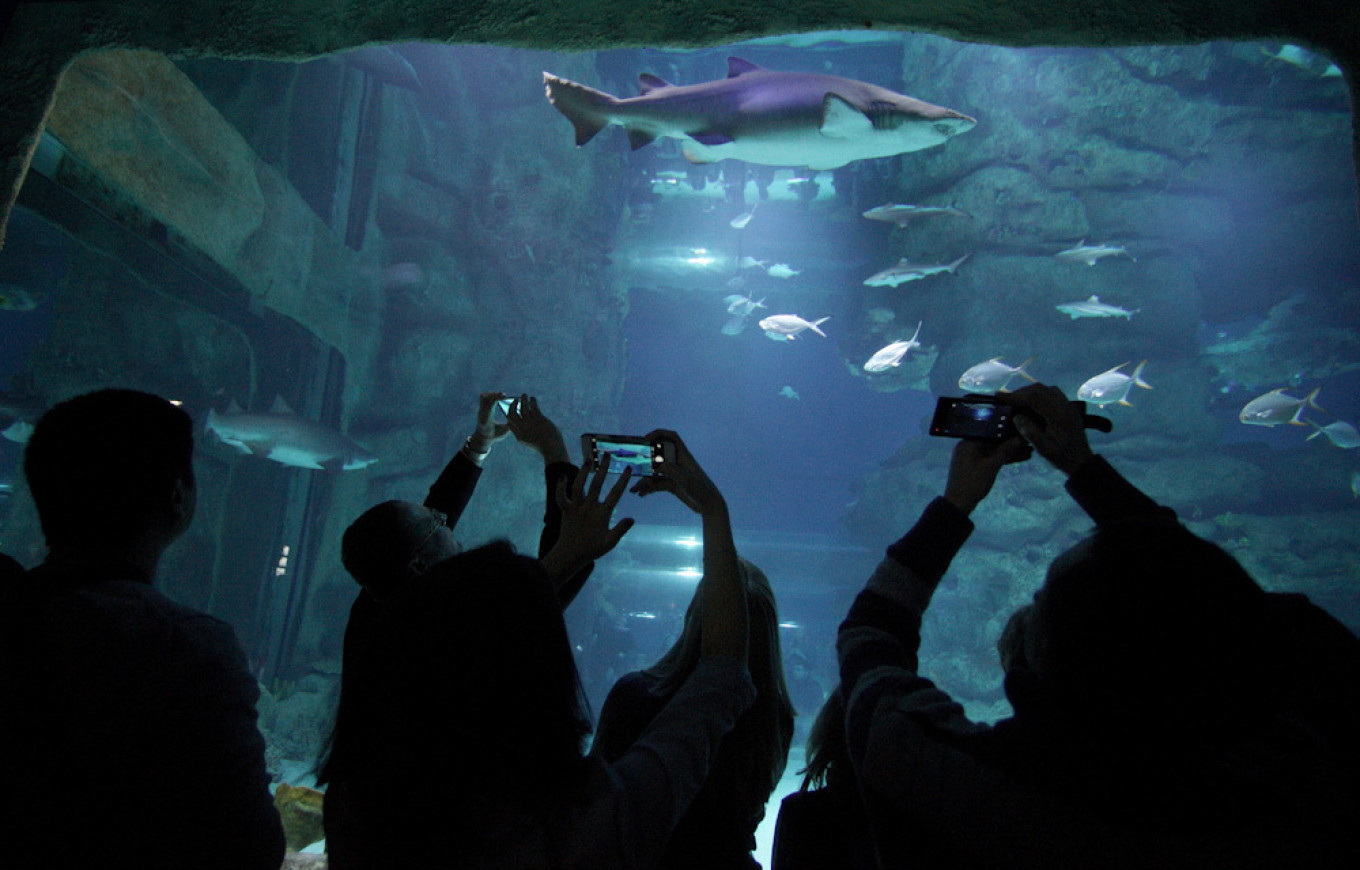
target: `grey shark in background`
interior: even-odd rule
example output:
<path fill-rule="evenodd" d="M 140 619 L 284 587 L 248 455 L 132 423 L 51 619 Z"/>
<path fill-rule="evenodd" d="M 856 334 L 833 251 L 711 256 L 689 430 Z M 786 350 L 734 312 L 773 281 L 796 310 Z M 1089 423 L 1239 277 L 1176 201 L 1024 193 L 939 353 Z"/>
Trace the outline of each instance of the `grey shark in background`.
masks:
<path fill-rule="evenodd" d="M 662 136 L 681 140 L 685 157 L 695 163 L 709 163 L 730 158 L 763 165 L 834 169 L 860 159 L 885 157 L 939 145 L 977 125 L 972 117 L 868 83 L 829 75 L 772 71 L 735 57 L 728 59 L 728 78 L 680 87 L 648 73 L 640 76 L 640 97 L 620 98 L 544 72 L 547 100 L 573 123 L 576 145 L 583 145 L 605 127 L 615 123 L 624 127 L 634 150 Z"/>
<path fill-rule="evenodd" d="M 903 258 L 895 265 L 875 274 L 862 283 L 867 286 L 887 286 L 896 287 L 902 283 L 921 279 L 944 272 L 955 274 L 957 269 L 970 255 L 966 254 L 949 264 L 922 264 L 912 263 Z"/>
<path fill-rule="evenodd" d="M 1089 266 L 1094 266 L 1098 260 L 1106 257 L 1117 256 L 1123 256 L 1135 262 L 1136 258 L 1129 254 L 1124 246 L 1113 246 L 1105 244 L 1095 245 L 1086 245 L 1084 238 L 1077 245 L 1072 248 L 1059 252 L 1053 256 L 1068 262 L 1082 262 Z"/>
<path fill-rule="evenodd" d="M 379 459 L 338 431 L 298 416 L 281 398 L 277 398 L 268 413 L 246 413 L 234 404 L 225 413 L 209 412 L 205 430 L 242 453 L 269 459 L 289 466 L 333 471 L 363 469 Z"/>
<path fill-rule="evenodd" d="M 864 218 L 872 220 L 892 223 L 903 229 L 913 222 L 924 218 L 948 215 L 956 217 L 971 218 L 971 214 L 952 205 L 943 207 L 933 206 L 920 206 L 908 204 L 886 204 L 861 212 Z"/>
<path fill-rule="evenodd" d="M 1086 300 L 1059 304 L 1055 305 L 1056 310 L 1068 315 L 1070 319 L 1121 317 L 1130 321 L 1133 314 L 1139 313 L 1140 309 L 1127 310 L 1121 307 L 1101 302 L 1098 296 L 1094 294 Z"/>

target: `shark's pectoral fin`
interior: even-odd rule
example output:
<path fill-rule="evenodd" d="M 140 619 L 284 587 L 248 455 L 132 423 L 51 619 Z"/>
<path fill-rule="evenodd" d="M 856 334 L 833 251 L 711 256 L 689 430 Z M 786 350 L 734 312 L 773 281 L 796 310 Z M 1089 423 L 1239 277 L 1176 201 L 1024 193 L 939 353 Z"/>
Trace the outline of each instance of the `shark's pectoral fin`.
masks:
<path fill-rule="evenodd" d="M 720 131 L 705 131 L 700 133 L 691 134 L 691 138 L 703 145 L 712 147 L 731 143 L 734 141 L 733 137 Z"/>
<path fill-rule="evenodd" d="M 831 138 L 850 139 L 869 135 L 873 130 L 873 123 L 863 112 L 835 93 L 829 92 L 823 97 L 823 117 L 820 129 L 821 134 Z"/>
<path fill-rule="evenodd" d="M 734 57 L 728 57 L 728 78 L 736 77 L 748 73 L 762 70 L 763 68 L 755 64 L 740 58 Z"/>
<path fill-rule="evenodd" d="M 649 132 L 636 129 L 628 129 L 627 134 L 630 146 L 632 150 L 637 150 L 650 144 L 655 140 L 656 136 Z"/>
<path fill-rule="evenodd" d="M 646 95 L 657 89 L 661 88 L 672 87 L 671 83 L 655 75 L 647 73 L 643 73 L 639 75 L 639 88 L 641 95 Z"/>

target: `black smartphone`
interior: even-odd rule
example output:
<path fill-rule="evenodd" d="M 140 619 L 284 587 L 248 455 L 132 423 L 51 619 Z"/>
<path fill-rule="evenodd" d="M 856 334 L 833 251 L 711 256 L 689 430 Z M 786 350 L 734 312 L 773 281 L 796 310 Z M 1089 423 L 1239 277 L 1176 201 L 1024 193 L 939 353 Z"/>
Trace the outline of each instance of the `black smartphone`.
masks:
<path fill-rule="evenodd" d="M 581 436 L 582 450 L 588 468 L 594 470 L 606 455 L 610 456 L 609 473 L 622 473 L 625 468 L 632 468 L 635 474 L 654 475 L 658 466 L 675 461 L 675 447 L 672 442 L 661 440 L 652 440 L 642 437 L 586 433 Z"/>
<path fill-rule="evenodd" d="M 500 414 L 500 418 L 503 420 L 507 418 L 510 411 L 514 404 L 518 399 L 518 395 L 514 395 L 497 401 L 496 406 L 496 411 Z"/>
<path fill-rule="evenodd" d="M 966 438 L 994 441 L 1003 441 L 1018 434 L 1013 423 L 1014 408 L 990 396 L 942 397 L 938 399 L 929 430 L 929 435 L 941 437 Z"/>

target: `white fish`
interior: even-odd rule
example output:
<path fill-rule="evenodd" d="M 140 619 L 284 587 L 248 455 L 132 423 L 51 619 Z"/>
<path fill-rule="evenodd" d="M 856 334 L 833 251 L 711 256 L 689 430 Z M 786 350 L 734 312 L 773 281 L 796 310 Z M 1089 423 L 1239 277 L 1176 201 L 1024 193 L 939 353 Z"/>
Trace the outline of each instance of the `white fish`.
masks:
<path fill-rule="evenodd" d="M 1009 383 L 1017 374 L 1031 382 L 1037 381 L 1024 368 L 1036 358 L 1032 355 L 1018 366 L 1012 367 L 1001 362 L 1001 357 L 994 358 L 969 368 L 960 378 L 958 382 L 959 388 L 967 392 L 989 394 L 1006 391 Z"/>
<path fill-rule="evenodd" d="M 809 329 L 821 336 L 826 337 L 825 333 L 818 329 L 819 325 L 830 319 L 830 315 L 810 322 L 796 315 L 788 314 L 770 316 L 759 321 L 758 325 L 764 330 L 767 337 L 777 341 L 794 340 L 797 334 Z"/>
<path fill-rule="evenodd" d="M 723 301 L 727 306 L 727 312 L 734 315 L 745 316 L 752 314 L 756 308 L 766 308 L 763 297 L 760 301 L 754 301 L 747 297 L 737 294 L 725 296 Z"/>
<path fill-rule="evenodd" d="M 1131 405 L 1126 398 L 1132 386 L 1136 386 L 1147 389 L 1152 389 L 1151 385 L 1142 380 L 1141 373 L 1148 360 L 1142 360 L 1130 376 L 1119 371 L 1127 362 L 1119 365 L 1090 379 L 1081 385 L 1077 393 L 1078 399 L 1102 406 L 1110 404 Z"/>
<path fill-rule="evenodd" d="M 778 395 L 785 398 L 793 400 L 800 400 L 801 398 L 797 391 L 790 386 L 785 385 L 778 393 Z"/>
<path fill-rule="evenodd" d="M 1339 420 L 1324 426 L 1320 426 L 1312 421 L 1308 421 L 1316 430 L 1304 440 L 1311 440 L 1319 435 L 1325 435 L 1333 445 L 1345 449 L 1352 449 L 1360 447 L 1360 434 L 1353 425 Z"/>
<path fill-rule="evenodd" d="M 921 346 L 918 340 L 922 322 L 918 322 L 917 329 L 910 339 L 896 341 L 875 352 L 863 367 L 865 371 L 873 373 L 885 371 L 890 368 L 899 366 L 902 360 L 908 352 Z"/>
<path fill-rule="evenodd" d="M 890 286 L 895 287 L 902 283 L 921 279 L 944 272 L 954 274 L 959 265 L 971 255 L 967 254 L 949 264 L 913 264 L 904 258 L 895 265 L 875 274 L 862 283 L 867 286 Z"/>
<path fill-rule="evenodd" d="M 210 409 L 205 429 L 244 454 L 251 454 L 294 467 L 331 470 L 350 470 L 363 468 L 377 461 L 377 457 L 335 430 L 296 415 L 281 398 L 277 398 L 269 412 L 263 414 L 243 412 L 235 404 L 222 415 Z"/>
<path fill-rule="evenodd" d="M 930 217 L 946 215 L 958 217 L 972 218 L 970 214 L 951 205 L 946 207 L 922 206 L 906 204 L 885 204 L 863 212 L 862 216 L 867 219 L 893 223 L 899 227 L 905 227 L 915 220 Z"/>
<path fill-rule="evenodd" d="M 736 315 L 728 318 L 722 327 L 721 332 L 726 335 L 739 335 L 745 330 L 748 318 L 744 315 Z"/>
<path fill-rule="evenodd" d="M 767 261 L 763 261 L 749 256 L 743 256 L 739 262 L 740 269 L 757 268 L 764 269 L 767 265 Z"/>
<path fill-rule="evenodd" d="M 1136 263 L 1136 259 L 1122 246 L 1112 246 L 1104 244 L 1089 246 L 1085 244 L 1085 239 L 1081 239 L 1077 246 L 1060 252 L 1054 255 L 1059 259 L 1071 262 L 1082 262 L 1092 267 L 1099 259 L 1112 256 L 1124 256 Z"/>
<path fill-rule="evenodd" d="M 1057 310 L 1068 315 L 1071 319 L 1088 318 L 1122 317 L 1126 319 L 1131 319 L 1132 314 L 1138 313 L 1140 309 L 1127 310 L 1118 306 L 1102 303 L 1097 295 L 1092 295 L 1087 300 L 1060 304 L 1054 306 Z"/>
<path fill-rule="evenodd" d="M 1314 402 L 1321 387 L 1315 389 L 1303 399 L 1294 398 L 1283 393 L 1286 388 L 1278 388 L 1250 401 L 1239 413 L 1239 422 L 1250 425 L 1273 426 L 1285 424 L 1302 426 L 1306 424 L 1299 418 L 1306 405 L 1318 410 L 1323 410 Z"/>
<path fill-rule="evenodd" d="M 755 213 L 759 200 L 757 200 L 757 203 L 748 211 L 731 220 L 728 224 L 733 228 L 738 229 L 742 229 L 749 224 Z"/>
<path fill-rule="evenodd" d="M 801 274 L 800 270 L 795 270 L 783 263 L 777 263 L 765 270 L 769 276 L 779 278 L 789 278 Z"/>

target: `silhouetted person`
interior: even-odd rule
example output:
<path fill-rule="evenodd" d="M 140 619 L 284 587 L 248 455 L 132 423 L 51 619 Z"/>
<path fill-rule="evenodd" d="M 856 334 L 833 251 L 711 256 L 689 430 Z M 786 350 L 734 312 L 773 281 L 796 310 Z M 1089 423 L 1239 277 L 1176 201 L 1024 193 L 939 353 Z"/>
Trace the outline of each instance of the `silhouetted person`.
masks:
<path fill-rule="evenodd" d="M 495 543 L 443 560 L 390 596 L 370 630 L 358 682 L 367 688 L 350 721 L 351 750 L 366 763 L 349 769 L 351 811 L 366 822 L 363 839 L 345 843 L 346 855 L 331 853 L 335 866 L 366 867 L 554 868 L 589 870 L 653 867 L 675 823 L 703 782 L 717 745 L 754 698 L 746 668 L 746 602 L 721 496 L 677 439 L 676 461 L 663 472 L 689 497 L 705 505 L 704 645 L 700 665 L 631 751 L 613 765 L 583 754 L 583 739 L 591 728 L 562 614 L 559 593 L 540 561 L 518 556 L 505 543 Z M 627 471 L 602 500 L 603 471 L 588 483 L 584 473 L 557 499 L 563 512 L 561 535 L 549 556 L 581 566 L 611 549 L 627 527 L 608 525 L 628 480 Z"/>
<path fill-rule="evenodd" d="M 0 552 L 0 595 L 9 584 L 17 581 L 24 573 L 24 569 L 18 561 L 6 554 Z"/>
<path fill-rule="evenodd" d="M 807 764 L 802 772 L 804 779 L 800 789 L 782 800 L 775 829 L 771 860 L 771 870 L 873 870 L 875 860 L 866 817 L 862 806 L 845 735 L 845 703 L 837 686 L 828 696 L 812 725 L 806 748 Z"/>
<path fill-rule="evenodd" d="M 56 867 L 216 868 L 278 870 L 285 850 L 282 830 L 268 790 L 263 740 L 256 726 L 257 687 L 230 625 L 167 599 L 152 587 L 163 551 L 188 528 L 195 507 L 192 426 L 189 415 L 160 397 L 128 390 L 104 390 L 63 402 L 42 415 L 25 450 L 24 469 L 50 553 L 44 562 L 7 589 L 0 600 L 0 789 L 0 848 L 5 868 Z"/>
<path fill-rule="evenodd" d="M 1253 868 L 1360 866 L 1360 778 L 1356 742 L 1360 719 L 1360 640 L 1301 596 L 1268 595 L 1222 549 L 1193 535 L 1095 455 L 1086 442 L 1081 413 L 1055 388 L 1035 385 L 1010 394 L 1021 437 L 997 445 L 965 440 L 955 448 L 944 495 L 928 505 L 915 527 L 893 545 L 841 626 L 838 642 L 850 754 L 867 810 L 880 867 Z M 917 671 L 921 620 L 935 587 L 973 527 L 967 516 L 988 493 L 1002 464 L 1028 459 L 1030 446 L 1068 476 L 1067 490 L 1096 522 L 1096 533 L 1055 559 L 1032 604 L 1016 612 L 999 645 L 1014 716 L 993 726 L 971 722 L 951 699 Z"/>
<path fill-rule="evenodd" d="M 743 558 L 737 561 L 747 594 L 749 637 L 748 665 L 757 691 L 756 700 L 722 742 L 706 782 L 669 839 L 657 870 L 688 870 L 699 866 L 711 870 L 749 870 L 760 866 L 752 856 L 756 830 L 764 816 L 766 802 L 783 774 L 793 733 L 794 712 L 785 688 L 776 603 L 769 581 L 758 567 Z M 624 755 L 686 681 L 700 660 L 702 633 L 699 606 L 699 586 L 684 619 L 683 629 L 672 647 L 651 667 L 622 676 L 610 691 L 602 707 L 591 753 L 613 763 Z M 645 478 L 638 485 L 651 489 L 654 485 Z"/>

